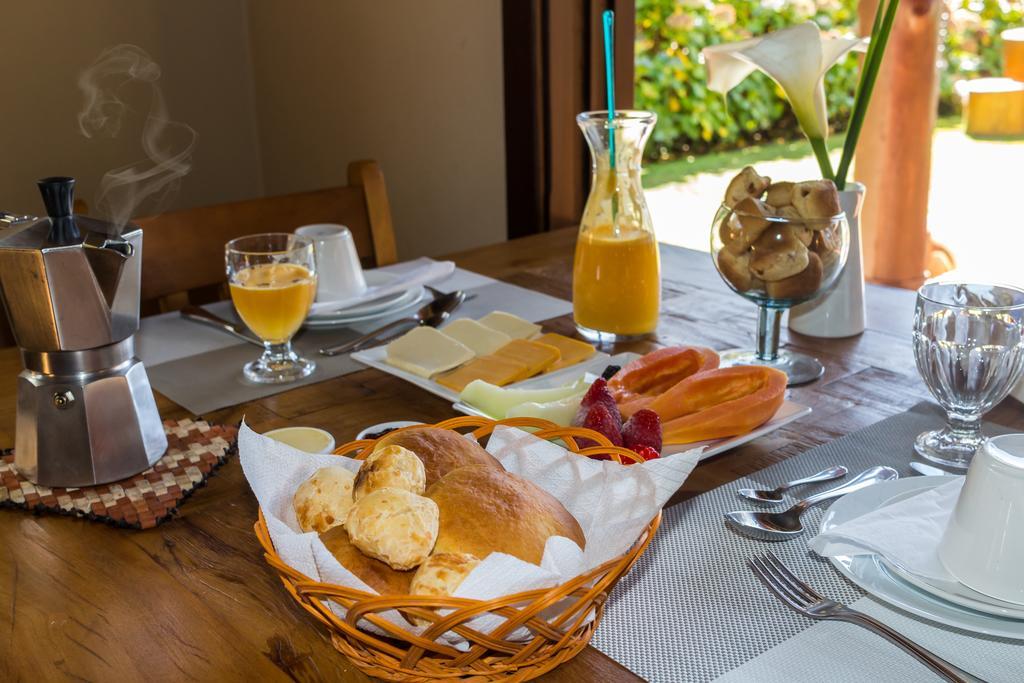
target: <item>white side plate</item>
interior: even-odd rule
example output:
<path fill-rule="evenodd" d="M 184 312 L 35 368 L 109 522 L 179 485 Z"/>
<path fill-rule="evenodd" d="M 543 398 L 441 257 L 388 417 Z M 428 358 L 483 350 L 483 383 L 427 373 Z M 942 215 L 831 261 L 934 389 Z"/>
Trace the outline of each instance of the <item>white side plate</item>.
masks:
<path fill-rule="evenodd" d="M 982 613 L 953 603 L 924 591 L 903 579 L 876 555 L 860 555 L 829 558 L 838 571 L 870 594 L 887 603 L 939 624 L 982 634 L 1024 640 L 1024 620 L 1005 618 Z M 841 498 L 830 507 L 822 520 L 821 531 L 825 531 L 903 497 L 948 482 L 948 478 L 940 477 L 914 477 L 879 483 Z"/>

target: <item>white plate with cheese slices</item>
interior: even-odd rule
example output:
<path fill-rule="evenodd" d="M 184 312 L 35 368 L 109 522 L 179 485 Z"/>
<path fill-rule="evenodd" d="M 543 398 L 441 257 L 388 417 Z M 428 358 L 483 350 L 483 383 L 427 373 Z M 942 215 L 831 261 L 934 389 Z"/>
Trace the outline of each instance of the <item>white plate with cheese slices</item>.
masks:
<path fill-rule="evenodd" d="M 811 413 L 812 408 L 787 399 L 771 419 L 748 433 L 738 436 L 678 445 L 666 444 L 662 450 L 662 456 L 685 452 L 697 448 L 704 448 L 699 459 L 704 460 L 732 449 L 758 438 Z M 519 382 L 505 388 L 530 389 L 542 389 L 569 384 L 586 375 L 590 381 L 601 375 L 607 366 L 612 365 L 622 367 L 639 357 L 637 353 L 626 352 L 611 356 L 602 354 L 576 366 Z M 455 410 L 464 414 L 486 417 L 492 417 L 475 407 L 457 399 L 453 405 Z"/>
<path fill-rule="evenodd" d="M 454 320 L 438 330 L 428 326 L 414 328 L 388 344 L 353 353 L 351 357 L 356 361 L 400 378 L 452 402 L 459 400 L 459 389 L 474 378 L 485 379 L 501 386 L 516 386 L 527 379 L 512 382 L 519 377 L 559 379 L 585 363 L 595 363 L 608 356 L 599 352 L 590 344 L 554 333 L 545 333 L 541 326 L 505 312 L 493 311 L 477 320 L 467 319 Z"/>
<path fill-rule="evenodd" d="M 450 402 L 455 403 L 459 402 L 459 393 L 432 380 L 392 365 L 387 362 L 387 353 L 385 345 L 351 354 L 353 359 L 363 364 L 400 378 Z M 608 354 L 596 352 L 594 356 L 582 363 L 506 386 L 505 388 L 513 388 L 525 386 L 536 387 L 536 381 L 554 382 L 543 386 L 555 386 L 568 383 L 574 378 L 589 372 L 591 367 L 600 366 L 601 370 L 611 363 Z M 459 410 L 467 414 L 483 415 L 482 413 Z"/>

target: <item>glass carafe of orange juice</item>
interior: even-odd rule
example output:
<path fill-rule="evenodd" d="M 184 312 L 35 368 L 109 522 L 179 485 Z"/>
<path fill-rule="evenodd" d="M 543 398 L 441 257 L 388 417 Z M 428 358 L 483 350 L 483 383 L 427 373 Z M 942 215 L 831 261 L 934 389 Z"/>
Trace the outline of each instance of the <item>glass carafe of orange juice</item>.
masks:
<path fill-rule="evenodd" d="M 656 121 L 656 114 L 644 111 L 617 111 L 610 120 L 605 110 L 578 114 L 577 121 L 585 136 L 592 156 L 592 185 L 582 218 L 576 247 L 573 277 L 573 299 L 575 324 L 580 333 L 589 340 L 600 343 L 611 343 L 641 338 L 655 332 L 658 323 L 660 303 L 660 263 L 657 243 L 641 184 L 641 166 L 643 149 Z"/>

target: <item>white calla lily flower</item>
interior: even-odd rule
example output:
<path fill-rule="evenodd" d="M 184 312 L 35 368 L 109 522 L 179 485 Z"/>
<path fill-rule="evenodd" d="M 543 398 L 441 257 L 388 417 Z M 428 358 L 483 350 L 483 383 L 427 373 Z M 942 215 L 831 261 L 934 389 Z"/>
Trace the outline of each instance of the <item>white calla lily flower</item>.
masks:
<path fill-rule="evenodd" d="M 757 38 L 705 48 L 702 52 L 708 69 L 708 84 L 711 89 L 724 95 L 756 69 L 765 72 L 783 89 L 802 129 L 812 143 L 825 140 L 828 133 L 828 124 L 824 85 L 824 75 L 831 67 L 852 50 L 865 51 L 867 40 L 858 38 L 823 38 L 817 25 L 810 21 L 783 29 Z"/>

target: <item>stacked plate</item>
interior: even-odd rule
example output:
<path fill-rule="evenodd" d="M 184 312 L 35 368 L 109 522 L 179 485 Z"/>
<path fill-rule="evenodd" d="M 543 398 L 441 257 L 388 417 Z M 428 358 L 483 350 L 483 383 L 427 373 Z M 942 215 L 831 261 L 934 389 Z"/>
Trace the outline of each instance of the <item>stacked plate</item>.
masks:
<path fill-rule="evenodd" d="M 305 326 L 313 329 L 339 327 L 381 318 L 414 306 L 426 297 L 423 286 L 416 286 L 368 301 L 362 302 L 327 312 L 308 315 Z M 364 272 L 367 286 L 385 286 L 395 281 L 399 276 L 391 273 L 369 270 Z"/>
<path fill-rule="evenodd" d="M 829 558 L 841 573 L 870 594 L 892 605 L 939 624 L 987 635 L 1024 640 L 1024 604 L 1006 602 L 977 592 L 958 582 L 926 579 L 908 572 L 878 555 L 861 555 L 853 557 L 843 556 Z M 822 521 L 821 532 L 867 513 L 949 482 L 947 476 L 902 478 L 872 486 L 842 498 L 832 505 Z"/>

